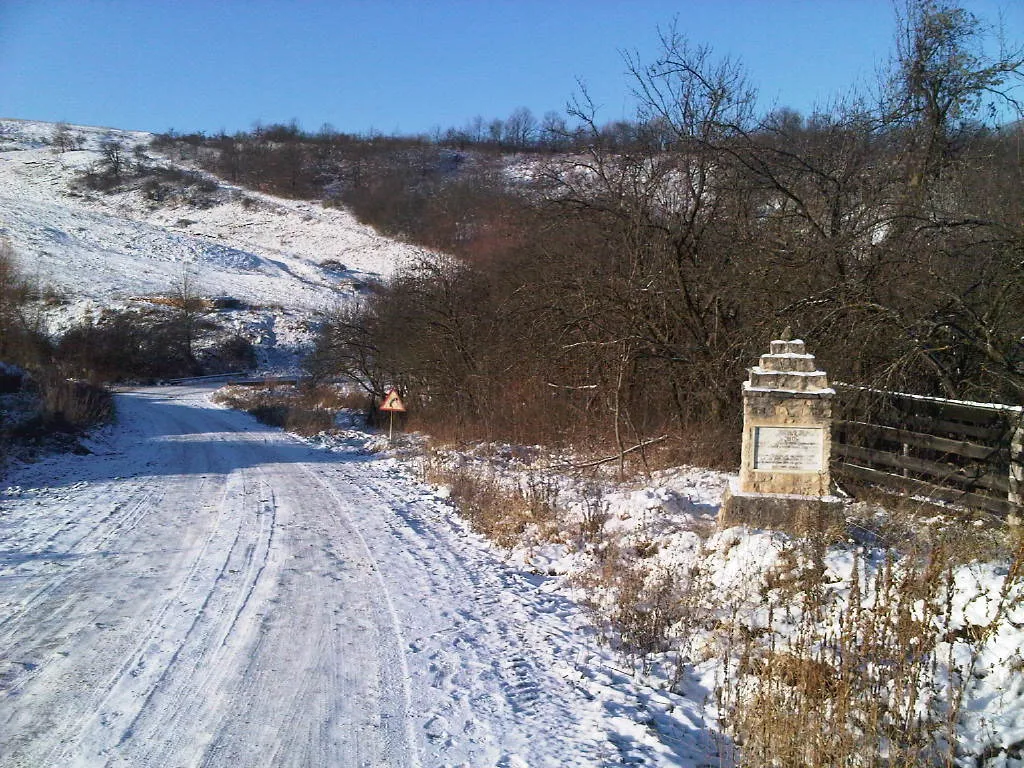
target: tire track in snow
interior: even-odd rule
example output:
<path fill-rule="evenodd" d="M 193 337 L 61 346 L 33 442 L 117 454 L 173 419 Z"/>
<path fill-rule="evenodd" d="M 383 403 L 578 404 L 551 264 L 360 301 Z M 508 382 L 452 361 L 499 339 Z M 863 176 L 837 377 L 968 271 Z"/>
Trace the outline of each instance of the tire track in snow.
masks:
<path fill-rule="evenodd" d="M 348 531 L 355 536 L 371 568 L 379 593 L 383 598 L 386 611 L 386 628 L 394 638 L 394 646 L 389 655 L 397 660 L 399 684 L 401 695 L 400 710 L 387 719 L 386 737 L 407 755 L 409 768 L 420 768 L 420 761 L 417 752 L 415 735 L 412 730 L 410 676 L 405 654 L 406 643 L 403 630 L 389 588 L 383 577 L 381 567 L 358 525 L 353 520 L 349 504 L 344 502 L 330 483 L 306 466 L 301 469 L 317 485 L 328 493 L 335 507 L 341 514 L 339 520 L 343 520 Z M 390 665 L 385 662 L 381 671 L 390 672 Z"/>
<path fill-rule="evenodd" d="M 593 722 L 580 722 L 577 716 L 588 708 L 567 704 L 584 697 L 554 670 L 559 664 L 545 630 L 552 598 L 543 595 L 444 519 L 407 480 L 382 471 L 357 473 L 345 464 L 334 471 L 367 499 L 359 509 L 357 525 L 367 531 L 370 549 L 405 558 L 424 579 L 416 584 L 417 593 L 445 595 L 452 609 L 442 612 L 409 643 L 411 653 L 424 657 L 422 676 L 429 685 L 448 695 L 419 713 L 426 751 L 442 756 L 459 749 L 462 742 L 472 765 L 525 762 L 565 766 L 618 765 L 619 752 Z M 538 733 L 546 733 L 545 746 L 559 745 L 557 754 L 538 754 L 531 742 Z M 418 605 L 415 600 L 404 610 L 406 624 L 423 619 L 414 613 Z"/>
<path fill-rule="evenodd" d="M 174 753 L 181 745 L 166 738 L 166 733 L 186 730 L 185 725 L 200 718 L 197 709 L 206 714 L 202 701 L 202 692 L 216 687 L 223 672 L 223 658 L 229 654 L 228 643 L 241 615 L 264 571 L 273 542 L 276 518 L 272 504 L 266 512 L 258 505 L 263 501 L 257 497 L 273 493 L 261 476 L 255 486 L 247 482 L 251 470 L 243 470 L 237 479 L 242 486 L 239 496 L 243 501 L 234 539 L 193 620 L 177 647 L 162 668 L 158 680 L 148 685 L 149 691 L 132 720 L 123 727 L 117 746 L 122 748 L 132 740 L 144 745 L 142 752 L 134 755 L 127 764 L 135 766 L 162 766 L 174 763 Z M 222 510 L 231 492 L 232 483 L 228 481 L 221 504 Z M 108 766 L 118 765 L 123 759 L 117 756 L 107 761 Z M 223 612 L 215 606 L 219 602 L 234 606 Z M 166 703 L 157 704 L 157 698 L 166 699 Z M 154 712 L 160 712 L 159 720 L 153 717 Z M 237 579 L 230 579 L 232 574 L 241 574 Z"/>
<path fill-rule="evenodd" d="M 47 632 L 25 632 L 25 625 L 41 614 L 50 626 L 61 625 L 64 617 L 72 616 L 78 606 L 72 596 L 78 591 L 73 588 L 80 575 L 74 568 L 65 568 L 59 576 L 46 572 L 32 574 L 29 578 L 46 581 L 22 601 L 19 606 L 0 622 L 0 660 L 5 654 L 2 649 L 17 649 L 18 658 L 34 660 L 11 664 L 10 660 L 4 665 L 8 668 L 0 674 L 0 696 L 6 697 L 18 695 L 36 678 L 43 674 L 54 660 L 54 652 Z M 61 553 L 44 550 L 38 555 L 43 562 L 50 560 L 61 562 L 78 556 L 87 557 L 100 553 L 119 536 L 134 529 L 148 514 L 151 503 L 161 497 L 160 489 L 144 486 L 136 489 L 125 503 L 118 504 Z M 47 545 L 52 544 L 65 526 L 46 540 Z M 20 635 L 29 634 L 28 638 L 14 642 Z"/>
<path fill-rule="evenodd" d="M 202 591 L 203 570 L 209 568 L 208 553 L 216 553 L 215 541 L 225 536 L 224 522 L 226 506 L 232 491 L 231 482 L 224 482 L 221 489 L 216 518 L 173 592 L 163 600 L 161 607 L 148 623 L 148 631 L 138 640 L 120 665 L 99 688 L 103 692 L 92 696 L 92 706 L 68 730 L 75 734 L 67 744 L 48 756 L 54 765 L 71 765 L 84 758 L 83 751 L 89 752 L 89 759 L 105 753 L 122 740 L 123 724 L 132 714 L 110 706 L 113 700 L 118 707 L 129 701 L 138 701 L 139 712 L 145 707 L 153 691 L 176 661 L 182 647 L 209 600 L 209 591 L 180 645 L 172 651 L 167 646 L 166 626 L 173 623 L 171 615 L 195 604 L 195 598 L 189 599 L 193 590 Z M 238 541 L 240 526 L 235 532 L 232 547 Z"/>
<path fill-rule="evenodd" d="M 386 711 L 378 723 L 369 722 L 366 728 L 341 727 L 370 716 L 361 712 L 339 712 L 339 700 L 359 694 L 368 673 L 359 662 L 354 676 L 339 666 L 342 648 L 328 634 L 330 590 L 338 580 L 338 565 L 361 571 L 357 591 L 370 593 L 355 609 L 373 618 L 379 591 L 373 581 L 375 566 L 361 553 L 343 546 L 343 559 L 333 555 L 331 546 L 355 538 L 351 530 L 337 525 L 346 503 L 333 500 L 317 478 L 288 465 L 286 472 L 274 463 L 275 440 L 293 451 L 297 444 L 276 433 L 265 456 L 262 447 L 242 462 L 260 477 L 271 512 L 285 511 L 284 539 L 268 540 L 263 552 L 278 552 L 272 568 L 262 554 L 246 589 L 238 586 L 234 608 L 219 600 L 216 607 L 223 615 L 223 637 L 214 651 L 217 638 L 192 631 L 189 641 L 204 652 L 196 671 L 191 670 L 193 660 L 183 650 L 143 706 L 108 765 L 177 765 L 418 765 L 409 755 L 405 707 L 394 707 L 395 695 L 386 684 L 376 686 L 360 711 L 382 706 Z M 313 516 L 299 510 L 308 499 L 318 497 L 329 502 Z M 288 611 L 288 604 L 301 597 L 313 610 Z M 206 733 L 190 744 L 182 743 L 181 733 Z M 300 558 L 303 566 L 285 567 L 287 554 Z M 370 626 L 387 631 L 387 622 L 377 618 Z M 377 665 L 386 671 L 394 668 L 393 657 Z M 224 669 L 201 679 L 200 670 Z M 242 640 L 231 640 L 237 629 L 244 630 Z M 195 700 L 205 692 L 210 704 Z M 235 440 L 246 439 L 244 434 L 234 433 Z"/>
<path fill-rule="evenodd" d="M 394 673 L 402 646 L 399 641 L 389 642 L 390 620 L 382 615 L 377 565 L 359 545 L 359 534 L 345 522 L 352 500 L 338 499 L 320 479 L 296 463 L 284 476 L 266 468 L 280 506 L 292 522 L 283 538 L 292 540 L 290 566 L 280 569 L 273 599 L 297 605 L 297 610 L 286 615 L 276 611 L 265 616 L 247 665 L 240 671 L 232 705 L 206 749 L 201 766 L 246 765 L 306 766 L 315 765 L 419 766 L 418 759 L 410 746 L 406 724 L 408 717 L 404 699 L 395 700 L 402 684 L 395 685 Z M 238 729 L 237 702 L 257 701 L 247 712 L 250 719 L 273 718 L 273 727 L 248 736 L 247 728 Z M 263 703 L 278 667 L 285 663 L 291 671 L 286 689 L 276 691 L 277 700 L 272 707 Z M 297 504 L 307 506 L 315 499 L 316 511 L 314 515 L 291 508 Z"/>
<path fill-rule="evenodd" d="M 43 542 L 34 556 L 42 560 L 53 559 L 65 559 L 80 555 L 85 556 L 99 552 L 116 537 L 135 528 L 150 510 L 149 502 L 159 499 L 160 489 L 145 485 L 138 488 L 125 502 L 118 504 L 61 552 L 50 549 L 63 531 L 63 525 Z M 48 578 L 42 586 L 23 600 L 20 608 L 0 621 L 0 647 L 4 647 L 18 630 L 24 617 L 30 614 L 49 596 L 60 591 L 62 586 L 77 575 L 73 570 L 61 578 Z"/>

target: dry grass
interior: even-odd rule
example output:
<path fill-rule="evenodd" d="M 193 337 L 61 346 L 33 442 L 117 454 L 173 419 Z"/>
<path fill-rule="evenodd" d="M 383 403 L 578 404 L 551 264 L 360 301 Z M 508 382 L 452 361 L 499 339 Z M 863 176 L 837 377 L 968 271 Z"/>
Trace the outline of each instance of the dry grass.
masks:
<path fill-rule="evenodd" d="M 584 589 L 584 601 L 602 629 L 606 641 L 618 649 L 639 673 L 645 674 L 668 659 L 668 672 L 678 680 L 692 649 L 692 641 L 713 629 L 717 623 L 716 615 L 720 603 L 708 571 L 696 565 L 689 568 L 671 568 L 653 559 L 658 550 L 657 544 L 643 537 L 632 540 L 611 539 L 605 536 L 594 548 L 595 562 L 593 569 L 574 576 L 574 583 Z M 698 555 L 697 564 L 703 559 Z"/>
<path fill-rule="evenodd" d="M 39 388 L 44 419 L 53 426 L 79 429 L 109 421 L 113 416 L 114 409 L 112 396 L 106 389 L 82 381 L 65 379 L 57 377 L 50 377 L 43 380 Z"/>
<path fill-rule="evenodd" d="M 664 568 L 653 568 L 634 552 L 630 555 L 620 548 L 605 545 L 598 570 L 577 578 L 576 583 L 595 598 L 585 601 L 603 626 L 606 638 L 642 673 L 647 673 L 654 658 L 677 647 L 676 631 L 680 621 L 685 620 L 685 602 L 679 598 L 685 587 L 681 574 Z M 611 596 L 611 600 L 602 603 L 597 595 Z"/>
<path fill-rule="evenodd" d="M 604 497 L 604 493 L 601 486 L 595 483 L 587 487 L 583 494 L 578 533 L 581 547 L 597 551 L 598 545 L 602 543 L 605 525 L 609 517 L 609 506 Z"/>
<path fill-rule="evenodd" d="M 1010 558 L 1015 550 L 1015 526 L 1008 527 L 999 519 L 989 513 L 958 510 L 910 497 L 890 494 L 880 490 L 864 487 L 857 490 L 857 502 L 849 508 L 848 521 L 849 532 L 861 543 L 879 547 L 921 551 L 941 548 L 954 564 Z"/>
<path fill-rule="evenodd" d="M 32 384 L 27 384 L 21 392 L 0 396 L 0 477 L 12 456 L 26 459 L 48 452 L 65 452 L 88 453 L 78 439 L 85 429 L 108 422 L 115 416 L 113 398 L 107 390 L 84 382 L 52 376 Z"/>
<path fill-rule="evenodd" d="M 606 636 L 643 673 L 660 664 L 675 664 L 678 677 L 687 663 L 711 662 L 719 671 L 715 701 L 726 738 L 723 758 L 743 768 L 854 766 L 872 768 L 927 765 L 953 767 L 958 754 L 961 705 L 969 697 L 981 651 L 1016 604 L 1024 578 L 1024 544 L 1017 534 L 1003 535 L 1004 552 L 1012 550 L 1010 571 L 988 624 L 961 623 L 956 606 L 955 572 L 965 562 L 962 542 L 955 547 L 935 536 L 910 540 L 923 546 L 915 551 L 891 549 L 868 560 L 851 550 L 853 578 L 839 583 L 824 564 L 828 541 L 823 537 L 779 538 L 785 548 L 758 595 L 730 594 L 714 582 L 704 552 L 698 552 L 688 567 L 668 568 L 651 557 L 657 549 L 646 541 L 611 540 L 599 533 L 594 569 L 576 579 Z M 757 582 L 760 574 L 750 573 L 751 584 Z"/>
<path fill-rule="evenodd" d="M 510 487 L 465 467 L 451 467 L 436 454 L 426 460 L 423 470 L 423 479 L 433 484 L 447 486 L 461 513 L 475 530 L 503 547 L 510 548 L 521 542 L 529 529 L 532 541 L 553 541 L 558 539 L 562 530 L 557 487 L 538 476 L 531 476 L 522 487 Z"/>
<path fill-rule="evenodd" d="M 309 387 L 296 387 L 289 385 L 269 385 L 261 387 L 227 387 L 214 394 L 215 401 L 228 407 L 248 412 L 264 423 L 298 434 L 309 436 L 333 428 L 335 413 L 344 408 L 354 408 L 365 409 L 369 405 L 365 396 L 340 391 L 336 388 L 324 385 Z"/>
<path fill-rule="evenodd" d="M 731 653 L 722 659 L 723 672 L 717 700 L 736 748 L 738 766 L 878 766 L 953 765 L 958 751 L 956 725 L 979 652 L 1012 605 L 1012 587 L 1021 582 L 1022 550 L 1018 550 L 993 621 L 983 627 L 969 626 L 954 639 L 969 649 L 968 669 L 952 663 L 952 645 L 942 645 L 949 638 L 935 628 L 950 626 L 954 613 L 954 566 L 947 550 L 940 547 L 920 555 L 888 556 L 880 563 L 868 564 L 856 559 L 848 597 L 839 597 L 815 572 L 814 553 L 806 549 L 797 558 L 804 566 L 802 573 L 779 573 L 775 583 L 782 586 L 770 606 L 768 624 L 756 633 L 733 633 Z"/>

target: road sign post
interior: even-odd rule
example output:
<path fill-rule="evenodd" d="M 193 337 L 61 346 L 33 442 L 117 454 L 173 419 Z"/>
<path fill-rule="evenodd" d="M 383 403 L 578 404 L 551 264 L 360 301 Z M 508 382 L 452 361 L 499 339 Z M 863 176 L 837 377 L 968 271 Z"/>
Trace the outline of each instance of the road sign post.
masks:
<path fill-rule="evenodd" d="M 380 411 L 389 412 L 389 442 L 393 440 L 393 430 L 394 414 L 397 412 L 401 413 L 407 411 L 403 404 L 396 389 L 391 389 L 387 394 L 379 408 Z"/>

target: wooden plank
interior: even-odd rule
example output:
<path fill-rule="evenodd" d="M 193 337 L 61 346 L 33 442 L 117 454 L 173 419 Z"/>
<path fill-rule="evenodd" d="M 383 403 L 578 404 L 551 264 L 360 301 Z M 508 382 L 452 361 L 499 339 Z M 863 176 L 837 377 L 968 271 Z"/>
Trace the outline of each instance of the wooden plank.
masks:
<path fill-rule="evenodd" d="M 933 436 L 933 435 L 863 422 L 839 420 L 833 423 L 840 431 L 847 427 L 853 430 L 853 434 L 875 436 L 887 441 L 913 446 L 969 458 L 988 460 L 999 458 L 1002 450 L 997 447 Z"/>
<path fill-rule="evenodd" d="M 985 426 L 954 422 L 922 416 L 905 416 L 904 424 L 917 430 L 933 433 L 944 433 L 971 438 L 995 444 L 1004 441 L 1009 432 L 1008 425 L 992 426 Z"/>
<path fill-rule="evenodd" d="M 972 474 L 955 465 L 927 460 L 916 457 L 868 448 L 841 444 L 834 447 L 834 452 L 858 461 L 879 464 L 885 467 L 909 470 L 928 477 L 930 481 L 939 484 L 951 483 L 969 490 L 985 489 L 1005 495 L 1009 489 L 1009 479 L 1002 474 L 989 472 Z"/>
<path fill-rule="evenodd" d="M 934 485 L 920 480 L 895 475 L 879 470 L 852 464 L 841 463 L 832 469 L 836 474 L 876 484 L 888 486 L 903 493 L 915 493 L 923 496 L 969 507 L 981 509 L 1001 515 L 1020 514 L 1022 508 L 1003 499 L 979 495 Z"/>
<path fill-rule="evenodd" d="M 939 484 L 950 483 L 969 489 L 984 488 L 1006 494 L 1009 490 L 1009 479 L 1005 476 L 993 473 L 975 474 L 962 473 L 957 466 L 879 450 L 844 444 L 833 445 L 833 454 L 860 461 L 878 464 L 891 468 L 906 469 L 926 475 Z"/>
<path fill-rule="evenodd" d="M 1011 420 L 1019 419 L 1024 413 L 1024 406 L 1002 404 L 998 403 L 983 403 L 889 391 L 838 382 L 832 382 L 833 388 L 840 391 L 852 393 L 864 397 L 889 398 L 936 404 L 943 406 L 961 407 L 973 412 L 988 412 L 1002 414 Z"/>
<path fill-rule="evenodd" d="M 896 397 L 900 410 L 910 414 L 924 415 L 946 420 L 960 421 L 985 427 L 1000 426 L 1007 422 L 1006 414 L 999 411 L 951 403 L 944 403 L 919 400 L 914 398 Z"/>
<path fill-rule="evenodd" d="M 941 487 L 922 481 L 890 474 L 876 469 L 837 461 L 832 470 L 837 474 L 872 483 L 896 488 L 905 493 L 917 493 L 931 498 L 938 499 L 970 508 L 978 508 L 1002 516 L 1021 513 L 1021 507 L 1004 499 L 999 499 Z"/>
<path fill-rule="evenodd" d="M 931 400 L 914 398 L 895 394 L 888 397 L 876 392 L 865 393 L 857 391 L 851 399 L 844 395 L 836 399 L 834 406 L 834 414 L 836 418 L 858 421 L 881 422 L 893 427 L 902 426 L 914 428 L 921 432 L 933 434 L 939 432 L 979 439 L 986 442 L 1003 441 L 1021 415 L 1015 409 L 996 410 Z"/>
<path fill-rule="evenodd" d="M 970 424 L 924 415 L 903 413 L 895 409 L 847 407 L 833 409 L 834 418 L 839 421 L 859 422 L 881 424 L 894 428 L 900 428 L 935 435 L 949 435 L 948 439 L 967 439 L 984 444 L 997 445 L 1005 443 L 1011 431 L 1009 423 L 999 423 L 988 425 Z"/>

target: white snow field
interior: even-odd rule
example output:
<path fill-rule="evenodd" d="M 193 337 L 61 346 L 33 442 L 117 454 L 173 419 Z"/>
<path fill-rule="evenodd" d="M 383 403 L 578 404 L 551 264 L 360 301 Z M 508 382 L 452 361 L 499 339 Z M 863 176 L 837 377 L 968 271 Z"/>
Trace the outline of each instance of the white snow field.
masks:
<path fill-rule="evenodd" d="M 398 266 L 425 253 L 422 249 L 381 236 L 358 222 L 348 211 L 241 190 L 217 181 L 220 202 L 209 207 L 152 203 L 137 189 L 113 194 L 74 188 L 77 175 L 100 161 L 100 142 L 109 135 L 123 143 L 129 156 L 134 146 L 146 147 L 151 134 L 74 126 L 70 130 L 85 142 L 82 150 L 59 152 L 47 144 L 54 128 L 52 124 L 0 119 L 0 235 L 11 240 L 25 273 L 42 283 L 67 291 L 73 300 L 87 299 L 103 304 L 135 297 L 165 294 L 177 284 L 186 265 L 193 270 L 202 293 L 230 295 L 254 305 L 307 310 L 327 309 L 350 295 L 353 283 L 390 276 Z M 150 164 L 179 167 L 169 159 L 147 149 Z M 345 265 L 343 272 L 321 266 L 327 260 Z"/>
<path fill-rule="evenodd" d="M 168 386 L 118 394 L 119 423 L 90 445 L 94 455 L 52 457 L 17 470 L 0 496 L 0 762 L 3 768 L 53 766 L 568 766 L 698 764 L 703 737 L 698 725 L 661 734 L 624 674 L 598 681 L 586 669 L 602 658 L 576 606 L 537 578 L 504 566 L 484 542 L 467 532 L 436 493 L 412 480 L 398 462 L 353 449 L 347 452 L 321 450 L 207 401 L 208 389 Z M 641 696 L 655 709 L 659 696 Z"/>

